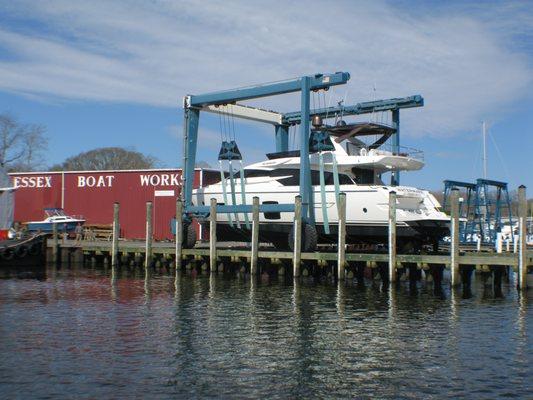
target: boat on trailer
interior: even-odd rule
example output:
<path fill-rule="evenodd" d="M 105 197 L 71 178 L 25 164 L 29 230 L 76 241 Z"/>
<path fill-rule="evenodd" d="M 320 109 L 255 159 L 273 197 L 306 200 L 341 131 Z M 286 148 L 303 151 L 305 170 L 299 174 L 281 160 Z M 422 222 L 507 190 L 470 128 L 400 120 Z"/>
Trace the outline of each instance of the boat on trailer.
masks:
<path fill-rule="evenodd" d="M 314 132 L 328 142 L 328 151 L 310 149 L 309 161 L 312 192 L 310 209 L 314 224 L 305 226 L 305 235 L 309 235 L 305 250 L 311 250 L 319 243 L 336 243 L 338 222 L 337 197 L 340 192 L 346 193 L 346 243 L 358 244 L 366 243 L 374 244 L 387 243 L 388 228 L 389 192 L 396 191 L 397 205 L 397 241 L 399 246 L 410 245 L 434 244 L 448 234 L 450 218 L 441 209 L 441 205 L 429 191 L 407 186 L 391 186 L 383 183 L 382 174 L 393 171 L 416 171 L 424 166 L 423 152 L 413 149 L 387 147 L 388 140 L 395 131 L 395 127 L 373 122 L 347 124 L 342 119 L 333 126 L 322 126 L 320 121 L 316 121 Z M 300 150 L 266 154 L 268 159 L 251 165 L 235 172 L 225 173 L 218 182 L 193 191 L 192 205 L 208 205 L 211 198 L 215 198 L 218 205 L 231 205 L 252 204 L 253 197 L 258 196 L 261 204 L 281 204 L 294 203 L 295 198 L 300 192 Z M 273 243 L 279 250 L 292 248 L 293 215 L 289 213 L 265 212 L 260 214 L 260 239 Z M 217 235 L 225 240 L 248 240 L 250 235 L 249 215 L 241 213 L 218 214 Z"/>

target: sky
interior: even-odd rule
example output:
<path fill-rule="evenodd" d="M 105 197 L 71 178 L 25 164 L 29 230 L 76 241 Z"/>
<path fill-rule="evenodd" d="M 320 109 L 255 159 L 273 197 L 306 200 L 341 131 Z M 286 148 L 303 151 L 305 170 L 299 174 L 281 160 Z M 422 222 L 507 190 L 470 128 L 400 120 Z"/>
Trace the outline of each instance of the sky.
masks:
<path fill-rule="evenodd" d="M 425 106 L 401 111 L 401 145 L 424 150 L 426 165 L 421 171 L 402 173 L 402 184 L 439 190 L 444 179 L 472 181 L 482 176 L 481 122 L 487 123 L 488 178 L 509 182 L 512 189 L 521 184 L 533 187 L 533 2 L 529 1 L 291 1 L 110 1 L 42 0 L 38 2 L 0 0 L 0 113 L 9 112 L 25 123 L 45 124 L 49 141 L 47 165 L 58 163 L 68 157 L 97 147 L 122 146 L 155 156 L 163 167 L 178 167 L 181 163 L 181 143 L 183 120 L 182 99 L 185 94 L 197 94 L 318 73 L 345 71 L 352 75 L 348 84 L 330 89 L 324 100 L 331 104 L 344 99 L 346 104 L 418 94 L 424 96 Z M 245 163 L 257 162 L 276 149 L 272 127 L 260 124 L 236 122 L 235 135 Z M 218 117 L 201 114 L 198 158 L 215 166 L 221 139 Z M 285 112 L 299 109 L 298 96 L 288 95 L 249 103 Z"/>

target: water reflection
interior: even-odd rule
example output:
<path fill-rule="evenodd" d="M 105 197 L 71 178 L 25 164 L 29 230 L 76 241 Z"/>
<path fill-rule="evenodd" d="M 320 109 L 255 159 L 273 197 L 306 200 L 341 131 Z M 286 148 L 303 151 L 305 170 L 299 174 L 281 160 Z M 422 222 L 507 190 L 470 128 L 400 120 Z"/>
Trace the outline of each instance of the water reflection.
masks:
<path fill-rule="evenodd" d="M 311 279 L 269 280 L 244 274 L 240 281 L 230 274 L 202 274 L 174 272 L 168 275 L 149 271 L 145 274 L 124 268 L 97 269 L 47 269 L 46 280 L 26 279 L 0 279 L 0 346 L 3 381 L 2 390 L 5 397 L 31 397 L 35 390 L 44 397 L 90 397 L 123 398 L 134 392 L 146 397 L 197 397 L 341 398 L 455 397 L 482 398 L 504 396 L 527 397 L 531 388 L 528 378 L 532 372 L 531 346 L 532 312 L 528 304 L 530 293 L 518 296 L 513 288 L 504 284 L 505 298 L 483 297 L 483 285 L 473 284 L 474 298 L 465 298 L 462 289 L 443 288 L 447 298 L 435 297 L 432 283 L 419 283 L 414 293 L 407 282 L 383 286 L 376 281 L 360 287 L 356 282 L 316 283 Z"/>

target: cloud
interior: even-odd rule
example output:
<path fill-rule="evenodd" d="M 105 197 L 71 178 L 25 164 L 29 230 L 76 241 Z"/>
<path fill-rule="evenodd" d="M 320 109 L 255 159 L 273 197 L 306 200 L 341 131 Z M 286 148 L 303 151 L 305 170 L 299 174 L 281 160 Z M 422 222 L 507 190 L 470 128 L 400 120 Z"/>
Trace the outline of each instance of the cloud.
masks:
<path fill-rule="evenodd" d="M 81 2 L 58 0 L 38 2 L 20 1 L 1 5 L 0 54 L 0 90 L 28 95 L 88 101 L 135 103 L 164 107 L 179 107 L 183 95 L 240 86 L 318 72 L 349 71 L 353 75 L 348 86 L 331 92 L 351 103 L 370 99 L 422 94 L 427 102 L 423 110 L 407 110 L 402 114 L 403 135 L 449 136 L 477 129 L 480 119 L 498 120 L 530 92 L 532 84 L 531 49 L 518 39 L 531 37 L 532 29 L 527 27 L 533 13 L 520 3 L 495 3 L 480 10 L 475 4 L 433 8 L 427 7 L 412 11 L 388 2 L 269 2 L 269 6 L 252 1 L 214 2 L 185 1 L 181 2 L 159 1 L 101 1 Z M 253 102 L 288 111 L 298 107 L 298 96 L 282 96 L 281 103 Z M 516 27 L 517 20 L 525 23 Z"/>

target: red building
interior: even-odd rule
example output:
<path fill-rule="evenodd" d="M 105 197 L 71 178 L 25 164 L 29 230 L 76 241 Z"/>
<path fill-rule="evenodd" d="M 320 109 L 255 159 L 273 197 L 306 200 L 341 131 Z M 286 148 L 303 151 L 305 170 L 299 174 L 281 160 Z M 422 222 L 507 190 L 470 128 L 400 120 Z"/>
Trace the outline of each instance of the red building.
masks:
<path fill-rule="evenodd" d="M 155 170 L 99 171 L 78 171 L 15 173 L 9 174 L 16 188 L 15 197 L 14 221 L 22 222 L 42 220 L 44 216 L 44 208 L 64 208 L 66 215 L 82 215 L 88 225 L 111 225 L 113 220 L 113 203 L 120 202 L 120 214 L 121 236 L 128 239 L 145 238 L 146 201 L 153 201 L 153 231 L 155 240 L 172 239 L 170 221 L 175 215 L 175 204 L 181 190 L 181 169 L 159 169 Z M 213 181 L 217 175 L 215 171 L 195 170 L 194 183 L 195 188 Z"/>

